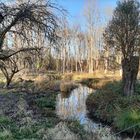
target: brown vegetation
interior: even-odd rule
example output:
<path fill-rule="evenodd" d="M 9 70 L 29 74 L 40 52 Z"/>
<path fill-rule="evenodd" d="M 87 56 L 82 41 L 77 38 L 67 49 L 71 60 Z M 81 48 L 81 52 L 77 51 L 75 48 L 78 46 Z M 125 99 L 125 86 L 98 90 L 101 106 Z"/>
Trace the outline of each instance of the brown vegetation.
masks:
<path fill-rule="evenodd" d="M 60 91 L 61 91 L 63 95 L 67 93 L 71 93 L 69 92 L 74 89 L 79 85 L 74 83 L 75 82 L 65 82 L 63 81 L 60 85 Z"/>

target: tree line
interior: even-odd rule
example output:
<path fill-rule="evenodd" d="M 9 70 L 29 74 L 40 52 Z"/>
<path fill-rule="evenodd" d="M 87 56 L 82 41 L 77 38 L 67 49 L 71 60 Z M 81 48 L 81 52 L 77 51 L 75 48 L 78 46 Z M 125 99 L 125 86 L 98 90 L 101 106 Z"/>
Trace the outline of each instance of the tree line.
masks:
<path fill-rule="evenodd" d="M 72 27 L 68 23 L 66 11 L 57 5 L 48 1 L 41 0 L 35 1 L 34 0 L 28 1 L 18 1 L 18 0 L 12 3 L 1 2 L 0 5 L 0 68 L 5 77 L 7 82 L 6 87 L 8 87 L 14 75 L 21 70 L 25 68 L 33 72 L 44 72 L 48 70 L 51 70 L 64 73 L 67 72 L 87 72 L 92 73 L 97 70 L 106 72 L 109 70 L 114 71 L 122 69 L 123 91 L 125 95 L 130 95 L 134 94 L 137 75 L 139 67 L 139 27 L 140 19 L 139 2 L 135 0 L 129 0 L 119 1 L 111 19 L 107 26 L 102 26 L 102 17 L 101 17 L 97 7 L 97 1 L 88 0 L 84 12 L 86 26 L 85 31 L 82 30 L 80 25 L 76 24 Z M 57 13 L 61 13 L 59 17 Z"/>

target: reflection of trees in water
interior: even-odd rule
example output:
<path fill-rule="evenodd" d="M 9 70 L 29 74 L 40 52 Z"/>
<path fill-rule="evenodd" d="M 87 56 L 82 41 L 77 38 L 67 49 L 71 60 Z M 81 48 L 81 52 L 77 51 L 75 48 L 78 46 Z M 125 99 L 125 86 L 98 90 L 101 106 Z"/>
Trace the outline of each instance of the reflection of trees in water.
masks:
<path fill-rule="evenodd" d="M 86 104 L 85 104 L 87 96 L 92 92 L 93 92 L 93 90 L 87 87 L 80 86 L 80 87 L 72 91 L 69 97 L 70 98 L 62 98 L 61 94 L 59 94 L 57 100 L 57 104 L 56 108 L 57 114 L 61 119 L 75 119 L 79 121 L 80 121 L 81 125 L 82 123 L 86 131 L 94 133 L 95 132 L 96 132 L 99 127 L 100 126 L 92 121 L 93 120 L 88 119 L 87 115 L 86 114 Z"/>
<path fill-rule="evenodd" d="M 91 91 L 91 89 L 88 89 L 90 88 L 80 86 L 80 87 L 72 91 L 70 97 L 68 98 L 62 98 L 60 94 L 58 97 L 57 102 L 57 113 L 60 117 L 60 118 L 64 119 L 68 119 L 75 118 L 79 119 L 79 120 L 84 118 L 86 115 L 86 108 L 85 103 L 87 96 Z"/>

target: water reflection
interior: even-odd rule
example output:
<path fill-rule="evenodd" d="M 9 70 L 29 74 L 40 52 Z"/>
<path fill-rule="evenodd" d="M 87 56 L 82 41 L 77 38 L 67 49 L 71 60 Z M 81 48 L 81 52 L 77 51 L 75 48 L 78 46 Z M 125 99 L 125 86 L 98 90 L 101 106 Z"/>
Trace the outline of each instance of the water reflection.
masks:
<path fill-rule="evenodd" d="M 99 139 L 102 140 L 119 140 L 121 139 L 120 136 L 118 136 L 114 135 L 111 131 L 111 128 L 109 127 L 104 126 L 100 123 L 98 123 L 98 124 L 94 122 L 87 117 L 86 104 L 85 105 L 87 97 L 90 93 L 94 92 L 93 89 L 91 89 L 85 86 L 80 85 L 78 88 L 74 89 L 71 93 L 66 96 L 66 98 L 63 98 L 62 94 L 59 94 L 57 98 L 57 102 L 56 111 L 58 116 L 62 119 L 68 120 L 68 119 L 72 120 L 70 119 L 78 120 L 84 127 L 84 129 L 92 135 L 93 138 L 95 136 L 93 135 L 98 135 Z"/>
<path fill-rule="evenodd" d="M 72 91 L 69 97 L 70 98 L 63 98 L 63 97 L 60 93 L 58 96 L 57 100 L 57 104 L 56 108 L 57 114 L 61 119 L 72 119 L 79 120 L 81 124 L 83 124 L 88 131 L 93 130 L 95 130 L 99 124 L 94 123 L 89 119 L 88 118 L 86 114 L 87 114 L 86 108 L 86 104 L 85 104 L 87 96 L 92 92 L 93 92 L 93 90 L 87 87 L 80 85 L 80 86 Z"/>

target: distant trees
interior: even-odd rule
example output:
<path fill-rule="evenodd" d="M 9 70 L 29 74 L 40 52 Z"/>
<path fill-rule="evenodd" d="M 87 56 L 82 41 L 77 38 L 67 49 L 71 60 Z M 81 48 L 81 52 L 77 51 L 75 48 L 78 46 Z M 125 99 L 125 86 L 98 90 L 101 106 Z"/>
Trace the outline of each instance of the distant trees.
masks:
<path fill-rule="evenodd" d="M 94 41 L 95 33 L 94 35 L 95 31 L 95 27 L 94 29 L 95 23 L 95 19 L 94 21 L 95 17 L 94 19 L 95 13 L 95 2 L 91 0 L 88 0 L 86 4 L 85 11 L 85 17 L 87 25 L 87 32 L 86 41 L 86 45 L 88 48 L 88 69 L 89 73 L 93 73 L 93 60 L 94 56 L 93 51 L 95 48 L 95 39 Z"/>
<path fill-rule="evenodd" d="M 112 51 L 120 51 L 122 54 L 122 66 L 123 72 L 122 76 L 123 86 L 123 91 L 124 95 L 129 96 L 134 94 L 136 81 L 137 75 L 138 74 L 139 60 L 138 52 L 140 48 L 140 4 L 138 1 L 134 0 L 125 0 L 123 1 L 119 1 L 118 4 L 117 8 L 115 10 L 111 21 L 109 22 L 108 26 L 105 31 L 104 36 L 106 42 Z"/>
<path fill-rule="evenodd" d="M 67 21 L 66 18 L 63 18 L 61 23 L 61 27 L 59 33 L 59 35 L 61 38 L 58 43 L 59 43 L 59 50 L 58 52 L 59 54 L 57 58 L 58 59 L 60 60 L 60 66 L 59 70 L 64 73 L 66 72 L 70 72 L 74 71 L 77 72 L 81 72 L 83 71 L 82 64 L 83 61 L 86 60 L 86 57 L 84 57 L 86 53 L 85 44 L 85 36 L 84 32 L 82 32 L 79 25 L 75 24 L 71 27 L 70 26 Z"/>
<path fill-rule="evenodd" d="M 7 81 L 6 87 L 8 87 L 14 75 L 15 74 L 25 67 L 28 72 L 44 72 L 48 70 L 58 71 L 63 73 L 70 72 L 85 72 L 92 73 L 97 70 L 107 73 L 110 71 L 118 70 L 120 61 L 119 56 L 121 56 L 120 51 L 123 55 L 123 66 L 128 66 L 123 68 L 124 93 L 129 92 L 125 90 L 132 88 L 131 93 L 133 92 L 133 85 L 135 85 L 135 79 L 137 74 L 137 70 L 132 69 L 130 70 L 129 63 L 131 58 L 132 63 L 134 64 L 132 60 L 138 48 L 139 38 L 139 25 L 136 25 L 139 23 L 138 6 L 137 2 L 133 0 L 119 2 L 118 6 L 115 11 L 113 18 L 106 29 L 104 34 L 105 42 L 105 47 L 103 50 L 103 38 L 104 24 L 97 8 L 97 0 L 87 0 L 84 13 L 86 26 L 86 31 L 81 28 L 80 24 L 74 24 L 71 26 L 67 20 L 66 16 L 59 18 L 55 15 L 58 14 L 53 10 L 63 11 L 49 1 L 43 0 L 23 0 L 25 1 L 15 0 L 17 1 L 10 4 L 0 2 L 0 68 L 5 77 Z M 132 81 L 130 85 L 127 81 L 131 81 L 133 78 L 133 83 Z M 130 71 L 136 71 L 133 75 Z M 135 65 L 137 69 L 139 65 Z M 127 77 L 131 77 L 129 78 L 126 80 Z"/>
<path fill-rule="evenodd" d="M 7 67 L 5 64 L 10 63 L 12 64 L 8 66 L 11 67 L 13 73 L 12 75 L 17 72 L 18 72 L 18 70 L 15 64 L 15 58 L 13 62 L 13 60 L 14 56 L 22 52 L 23 53 L 29 52 L 34 50 L 38 50 L 41 49 L 36 46 L 32 46 L 31 47 L 30 42 L 34 40 L 35 34 L 40 34 L 45 37 L 51 42 L 55 42 L 57 38 L 56 30 L 58 26 L 57 21 L 58 20 L 55 14 L 53 13 L 55 9 L 58 10 L 58 8 L 49 1 L 45 2 L 41 2 L 37 0 L 33 2 L 30 2 L 30 1 L 19 3 L 7 4 L 0 2 L 0 68 L 7 80 L 12 78 L 7 78 L 7 77 L 4 71 Z M 8 48 L 4 46 L 4 42 L 6 38 L 7 34 L 8 36 L 10 33 L 10 36 L 18 36 L 18 38 L 26 44 L 26 46 L 24 45 L 17 48 L 16 49 L 11 46 L 9 41 Z M 32 37 L 34 38 L 29 37 L 29 31 L 32 31 Z M 10 82 L 7 82 L 8 87 Z"/>

